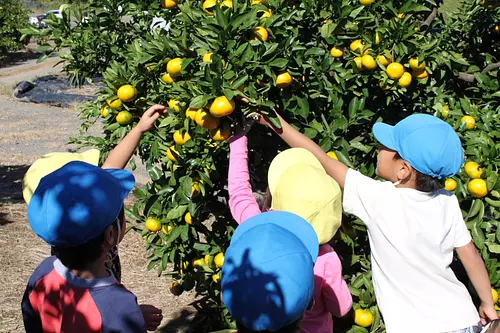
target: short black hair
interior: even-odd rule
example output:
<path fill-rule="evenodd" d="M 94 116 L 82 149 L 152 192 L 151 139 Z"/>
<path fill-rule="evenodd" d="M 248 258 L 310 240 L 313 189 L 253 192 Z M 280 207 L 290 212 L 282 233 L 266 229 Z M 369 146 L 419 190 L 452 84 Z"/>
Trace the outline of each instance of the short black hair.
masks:
<path fill-rule="evenodd" d="M 69 269 L 82 270 L 86 268 L 90 264 L 98 259 L 102 255 L 103 251 L 102 244 L 104 240 L 105 234 L 105 230 L 102 234 L 92 239 L 86 243 L 75 247 L 60 247 L 54 246 L 52 249 L 56 256 L 62 263 L 65 266 Z M 118 220 L 117 220 L 111 225 L 116 226 Z"/>
<path fill-rule="evenodd" d="M 275 333 L 297 333 L 300 329 L 302 317 L 300 319 L 276 331 L 273 332 Z M 236 324 L 238 333 L 271 333 L 271 331 L 266 331 L 268 330 L 262 331 L 254 331 L 247 328 L 241 324 L 237 322 Z"/>
<path fill-rule="evenodd" d="M 416 189 L 419 191 L 424 192 L 428 192 L 432 193 L 442 188 L 440 181 L 436 178 L 428 175 L 426 175 L 415 169 L 416 173 Z M 394 159 L 402 159 L 398 152 L 394 157 Z"/>

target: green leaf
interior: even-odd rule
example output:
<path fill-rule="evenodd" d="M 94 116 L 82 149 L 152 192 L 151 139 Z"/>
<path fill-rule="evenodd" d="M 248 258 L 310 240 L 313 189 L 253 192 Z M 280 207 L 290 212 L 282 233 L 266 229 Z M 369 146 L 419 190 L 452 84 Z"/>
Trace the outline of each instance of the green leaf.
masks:
<path fill-rule="evenodd" d="M 188 207 L 187 205 L 180 205 L 168 211 L 166 219 L 170 220 L 176 219 L 183 216 L 186 211 Z"/>
<path fill-rule="evenodd" d="M 277 58 L 269 63 L 269 66 L 274 67 L 281 69 L 282 69 L 288 64 L 288 60 L 283 58 Z"/>

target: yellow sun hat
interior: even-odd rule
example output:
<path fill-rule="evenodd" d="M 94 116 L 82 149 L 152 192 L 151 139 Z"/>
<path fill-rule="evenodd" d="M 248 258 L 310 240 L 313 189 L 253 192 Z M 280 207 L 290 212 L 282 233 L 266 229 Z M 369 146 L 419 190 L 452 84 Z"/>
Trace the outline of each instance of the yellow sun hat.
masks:
<path fill-rule="evenodd" d="M 73 161 L 80 161 L 98 166 L 100 152 L 96 149 L 91 149 L 82 153 L 59 152 L 49 153 L 36 160 L 27 171 L 23 179 L 23 197 L 26 203 L 28 204 L 41 179 L 45 176 L 60 168 L 66 164 Z"/>
<path fill-rule="evenodd" d="M 340 187 L 336 181 L 328 175 L 322 167 L 318 168 L 310 164 L 298 163 L 289 167 L 284 171 L 276 185 L 272 198 L 272 209 L 294 213 L 309 222 L 316 232 L 320 244 L 325 244 L 331 240 L 340 226 L 342 217 L 341 191 Z"/>
<path fill-rule="evenodd" d="M 298 164 L 304 164 L 312 166 L 320 169 L 324 169 L 319 161 L 312 153 L 305 149 L 301 148 L 290 148 L 279 153 L 272 161 L 269 168 L 268 173 L 268 184 L 271 195 L 274 196 L 276 186 L 282 175 L 289 167 Z"/>

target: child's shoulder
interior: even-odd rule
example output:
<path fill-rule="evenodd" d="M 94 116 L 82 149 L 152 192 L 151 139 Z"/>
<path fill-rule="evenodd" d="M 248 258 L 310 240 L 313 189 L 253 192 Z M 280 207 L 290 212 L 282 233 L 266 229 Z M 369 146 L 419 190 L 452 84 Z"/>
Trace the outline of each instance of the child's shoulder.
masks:
<path fill-rule="evenodd" d="M 55 256 L 51 256 L 46 258 L 35 268 L 29 280 L 29 284 L 33 284 L 34 285 L 35 283 L 49 274 L 54 270 L 54 262 L 57 258 Z"/>

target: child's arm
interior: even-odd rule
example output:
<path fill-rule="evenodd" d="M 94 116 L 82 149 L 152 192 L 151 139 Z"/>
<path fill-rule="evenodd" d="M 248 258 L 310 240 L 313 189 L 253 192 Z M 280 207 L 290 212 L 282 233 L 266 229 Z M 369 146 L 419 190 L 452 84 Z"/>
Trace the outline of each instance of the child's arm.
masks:
<path fill-rule="evenodd" d="M 135 151 L 140 141 L 143 134 L 151 129 L 154 123 L 159 117 L 161 113 L 165 113 L 165 107 L 160 105 L 154 105 L 145 111 L 139 122 L 125 137 L 110 153 L 103 165 L 102 168 L 124 169 L 125 167 Z"/>
<path fill-rule="evenodd" d="M 348 169 L 348 167 L 342 163 L 328 156 L 318 145 L 287 123 L 281 116 L 277 115 L 281 123 L 282 129 L 275 129 L 268 121 L 260 117 L 259 123 L 272 127 L 277 134 L 291 147 L 295 148 L 297 147 L 306 149 L 313 153 L 323 166 L 326 172 L 338 183 L 341 188 L 344 188 L 345 179 Z"/>
<path fill-rule="evenodd" d="M 498 319 L 498 316 L 494 308 L 493 300 L 491 292 L 491 287 L 489 277 L 483 261 L 476 249 L 474 244 L 472 242 L 462 247 L 457 247 L 456 250 L 460 259 L 464 266 L 468 276 L 474 287 L 481 301 L 479 312 L 483 326 L 490 320 Z"/>
<path fill-rule="evenodd" d="M 331 252 L 323 256 L 326 261 L 324 273 L 324 282 L 321 293 L 327 311 L 336 317 L 343 317 L 348 313 L 352 306 L 352 297 L 349 289 L 345 281 L 342 276 L 342 269 L 340 260 L 335 252 Z"/>
<path fill-rule="evenodd" d="M 248 161 L 247 136 L 235 136 L 230 139 L 230 152 L 229 165 L 228 182 L 229 204 L 232 215 L 238 224 L 240 224 L 247 219 L 261 213 L 259 207 L 255 198 L 254 198 L 249 180 Z"/>

